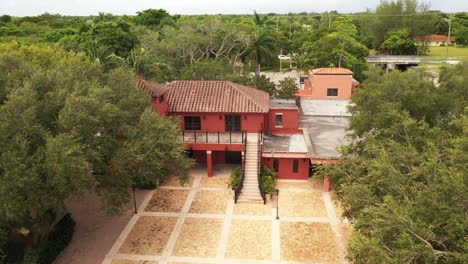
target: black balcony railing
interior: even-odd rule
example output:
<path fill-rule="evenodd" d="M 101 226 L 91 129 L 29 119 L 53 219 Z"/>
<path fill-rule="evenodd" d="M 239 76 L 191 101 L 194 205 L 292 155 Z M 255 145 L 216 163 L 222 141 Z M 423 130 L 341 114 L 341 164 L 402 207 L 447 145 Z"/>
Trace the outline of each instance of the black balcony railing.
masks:
<path fill-rule="evenodd" d="M 258 183 L 258 187 L 263 200 L 264 204 L 266 204 L 266 193 L 263 187 L 263 179 L 261 173 L 261 156 L 263 141 L 263 135 L 262 131 L 259 131 L 258 136 L 258 141 L 257 145 L 258 149 L 257 156 L 257 169 Z"/>
<path fill-rule="evenodd" d="M 242 168 L 241 179 L 239 184 L 236 188 L 235 191 L 234 200 L 236 204 L 237 202 L 237 201 L 242 191 L 243 187 L 244 180 L 245 178 L 246 160 L 247 141 L 247 135 L 248 134 L 244 133 L 242 134 L 242 138 L 244 146 L 244 154 L 242 162 Z"/>
<path fill-rule="evenodd" d="M 219 144 L 244 144 L 246 139 L 246 131 L 232 132 L 186 132 L 184 131 L 180 133 L 180 135 L 185 143 L 196 143 Z"/>

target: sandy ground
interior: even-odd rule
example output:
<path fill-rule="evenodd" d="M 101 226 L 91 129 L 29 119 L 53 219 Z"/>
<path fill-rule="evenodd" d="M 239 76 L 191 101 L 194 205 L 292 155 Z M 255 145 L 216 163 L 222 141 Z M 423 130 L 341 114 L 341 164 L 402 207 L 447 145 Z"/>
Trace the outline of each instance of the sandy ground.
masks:
<path fill-rule="evenodd" d="M 128 254 L 161 254 L 169 239 L 175 225 L 177 221 L 177 217 L 151 216 L 141 216 L 130 233 L 122 246 L 119 250 L 119 253 Z"/>
<path fill-rule="evenodd" d="M 158 264 L 158 262 L 151 261 L 139 260 L 141 261 L 133 260 L 113 260 L 111 264 Z"/>
<path fill-rule="evenodd" d="M 178 239 L 172 254 L 174 256 L 215 257 L 219 239 L 221 232 L 223 221 L 222 219 L 196 218 L 186 218 L 182 231 L 178 238 Z"/>
<path fill-rule="evenodd" d="M 269 260 L 272 256 L 272 249 L 270 241 L 271 241 L 271 221 L 253 220 L 236 220 L 231 223 L 231 226 L 228 244 L 226 251 L 226 257 L 229 258 L 248 259 Z"/>
<path fill-rule="evenodd" d="M 281 250 L 282 259 L 290 261 L 311 262 L 339 263 L 339 259 L 337 253 L 337 249 L 331 228 L 331 226 L 327 223 L 283 222 L 281 225 L 281 238 L 282 246 Z"/>
<path fill-rule="evenodd" d="M 124 211 L 122 215 L 114 216 L 108 216 L 102 208 L 100 200 L 98 196 L 94 194 L 88 194 L 80 198 L 74 198 L 67 201 L 66 204 L 68 209 L 71 213 L 73 218 L 77 223 L 72 241 L 68 246 L 58 257 L 53 264 L 96 264 L 102 262 L 116 240 L 127 224 L 130 219 L 133 215 L 133 204 L 129 205 L 128 209 Z M 145 196 L 151 192 L 147 190 L 136 190 L 137 207 L 141 203 Z"/>
<path fill-rule="evenodd" d="M 193 186 L 181 189 L 176 181 L 168 182 L 164 188 L 155 191 L 152 199 L 147 199 L 147 210 L 141 211 L 130 221 L 133 211 L 131 207 L 123 216 L 108 217 L 101 211 L 96 197 L 91 195 L 70 202 L 70 209 L 75 215 L 78 224 L 75 238 L 56 263 L 100 264 L 108 252 L 112 251 L 104 261 L 105 264 L 135 264 L 204 263 L 235 264 L 255 263 L 270 264 L 284 262 L 311 264 L 316 263 L 345 263 L 340 237 L 347 239 L 352 231 L 347 220 L 340 218 L 341 209 L 340 204 L 318 190 L 316 186 L 307 182 L 285 182 L 280 185 L 279 211 L 280 219 L 275 218 L 276 197 L 265 204 L 233 204 L 232 195 L 222 187 L 226 179 L 206 177 L 203 168 L 195 168 L 192 172 Z M 157 200 L 165 200 L 164 204 L 174 209 L 166 210 Z M 145 192 L 138 192 L 138 203 L 142 202 Z M 221 167 L 220 174 L 225 176 L 227 169 Z M 126 223 L 133 226 L 123 231 Z M 183 210 L 179 208 L 185 199 Z M 121 231 L 123 237 L 117 240 Z"/>

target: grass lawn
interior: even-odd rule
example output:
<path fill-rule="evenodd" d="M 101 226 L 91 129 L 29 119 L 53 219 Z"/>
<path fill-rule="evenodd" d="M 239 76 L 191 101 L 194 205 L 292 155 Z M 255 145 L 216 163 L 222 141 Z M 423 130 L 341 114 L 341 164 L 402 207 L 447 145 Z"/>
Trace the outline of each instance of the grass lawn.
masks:
<path fill-rule="evenodd" d="M 468 59 L 468 47 L 449 47 L 448 57 L 451 58 L 457 58 Z M 446 52 L 446 47 L 430 47 L 430 51 L 428 55 L 425 55 L 425 57 L 436 58 L 445 58 Z"/>

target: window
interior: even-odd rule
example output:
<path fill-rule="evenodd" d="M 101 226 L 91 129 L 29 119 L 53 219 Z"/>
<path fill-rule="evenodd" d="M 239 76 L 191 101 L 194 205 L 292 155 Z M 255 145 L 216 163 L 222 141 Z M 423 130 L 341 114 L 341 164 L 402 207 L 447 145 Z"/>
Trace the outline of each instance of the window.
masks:
<path fill-rule="evenodd" d="M 278 127 L 282 127 L 283 125 L 283 117 L 282 119 L 283 115 L 281 114 L 276 114 L 276 125 L 274 126 Z"/>
<path fill-rule="evenodd" d="M 277 159 L 276 158 L 273 162 L 273 166 L 275 171 L 278 172 L 279 170 L 279 160 Z"/>
<path fill-rule="evenodd" d="M 164 101 L 164 95 L 160 95 L 162 96 L 159 96 L 159 103 L 163 103 Z"/>
<path fill-rule="evenodd" d="M 185 126 L 185 130 L 201 130 L 201 124 L 200 117 L 198 116 L 185 116 L 184 119 Z"/>
<path fill-rule="evenodd" d="M 336 88 L 328 88 L 327 91 L 327 96 L 338 96 L 338 89 Z"/>
<path fill-rule="evenodd" d="M 293 160 L 293 173 L 298 173 L 299 167 L 299 160 Z"/>

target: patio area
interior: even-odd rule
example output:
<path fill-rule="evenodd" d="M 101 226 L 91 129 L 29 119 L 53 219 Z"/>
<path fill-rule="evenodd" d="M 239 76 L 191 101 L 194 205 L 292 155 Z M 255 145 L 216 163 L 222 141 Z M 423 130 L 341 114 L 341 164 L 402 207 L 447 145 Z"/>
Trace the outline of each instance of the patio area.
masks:
<path fill-rule="evenodd" d="M 138 211 L 129 222 L 102 263 L 107 264 L 223 263 L 313 263 L 317 264 L 334 263 L 345 263 L 345 240 L 349 235 L 350 226 L 337 215 L 341 212 L 329 193 L 323 193 L 320 184 L 302 180 L 279 180 L 276 186 L 280 189 L 279 200 L 279 220 L 276 219 L 276 196 L 266 204 L 244 203 L 234 204 L 232 191 L 227 188 L 231 167 L 219 166 L 215 177 L 206 178 L 206 169 L 202 167 L 193 168 L 190 184 L 183 186 L 175 179 L 168 181 L 158 189 L 153 191 L 142 203 Z"/>

